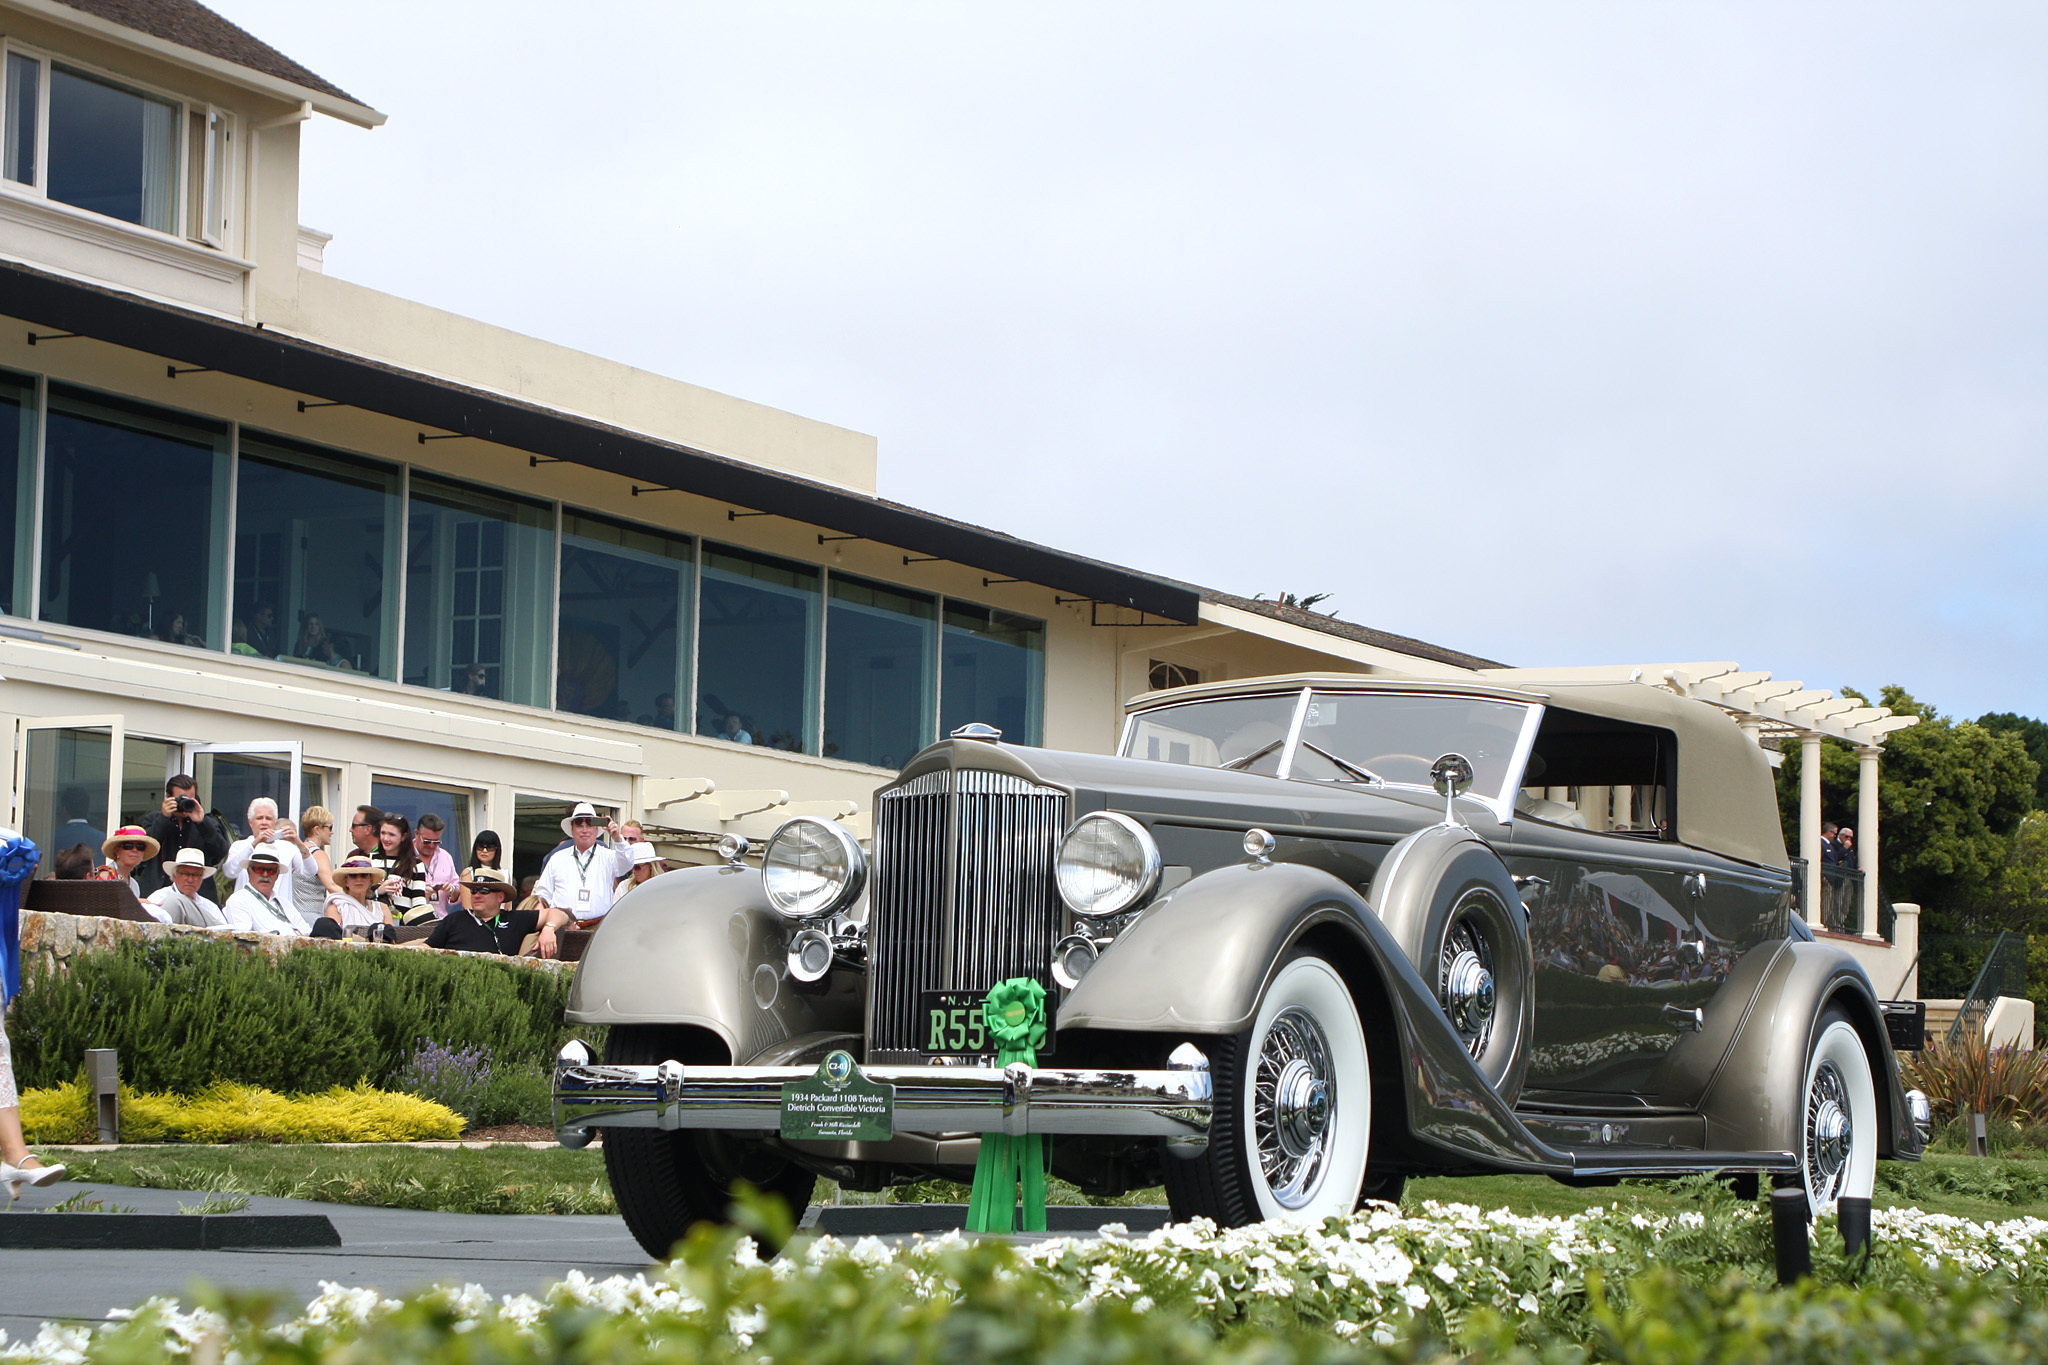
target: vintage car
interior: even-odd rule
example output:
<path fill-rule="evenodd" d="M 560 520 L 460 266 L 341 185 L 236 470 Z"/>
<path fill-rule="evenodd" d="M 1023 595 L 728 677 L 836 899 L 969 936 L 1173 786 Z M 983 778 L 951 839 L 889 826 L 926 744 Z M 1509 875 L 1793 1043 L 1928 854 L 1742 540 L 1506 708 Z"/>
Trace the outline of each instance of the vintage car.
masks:
<path fill-rule="evenodd" d="M 666 873 L 621 902 L 589 944 L 570 998 L 570 1021 L 609 1027 L 602 1061 L 572 1041 L 555 1065 L 557 1132 L 571 1146 L 603 1129 L 606 1166 L 627 1226 L 658 1257 L 696 1220 L 721 1218 L 737 1181 L 782 1194 L 801 1210 L 818 1175 L 863 1190 L 938 1176 L 969 1180 L 982 1133 L 1048 1134 L 1050 1172 L 1095 1193 L 1163 1185 L 1176 1217 L 1317 1219 L 1398 1193 L 1407 1175 L 1534 1171 L 1579 1184 L 1711 1172 L 1803 1189 L 1813 1211 L 1870 1194 L 1878 1158 L 1915 1159 L 1925 1146 L 1925 1099 L 1902 1091 L 1891 1032 L 1909 1047 L 1914 1020 L 1888 1011 L 1854 958 L 1808 933 L 1796 903 L 1766 755 L 1722 710 L 1642 683 L 1464 682 L 1300 675 L 1186 687 L 1134 699 L 1116 757 L 1018 747 L 976 724 L 925 750 L 875 796 L 872 853 L 832 821 L 791 819 L 748 866 L 744 841 L 728 837 L 725 864 Z M 978 1006 L 992 986 L 1022 976 L 1044 984 L 1052 1026 L 1032 1062 L 999 1067 Z M 856 1126 L 819 1127 L 791 1110 L 849 1083 L 869 1098 Z"/>

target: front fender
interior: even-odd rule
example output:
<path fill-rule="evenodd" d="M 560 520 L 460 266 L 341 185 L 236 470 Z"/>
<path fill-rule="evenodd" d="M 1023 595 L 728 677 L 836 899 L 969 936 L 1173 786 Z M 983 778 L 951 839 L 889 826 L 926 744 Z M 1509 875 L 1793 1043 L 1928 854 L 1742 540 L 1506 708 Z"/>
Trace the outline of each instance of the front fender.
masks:
<path fill-rule="evenodd" d="M 721 866 L 680 869 L 644 882 L 615 905 L 588 944 L 577 970 L 565 1013 L 569 1022 L 593 1024 L 677 1024 L 704 1028 L 723 1040 L 734 1063 L 745 1063 L 794 1038 L 822 1031 L 859 1030 L 859 981 L 800 987 L 787 978 L 785 921 L 768 906 L 756 869 Z"/>
<path fill-rule="evenodd" d="M 1704 1100 L 1707 1146 L 1726 1149 L 1800 1151 L 1803 1142 L 1805 1070 L 1818 1018 L 1827 1005 L 1839 1004 L 1847 1011 L 1873 1061 L 1878 1089 L 1879 1154 L 1886 1158 L 1917 1159 L 1925 1147 L 1906 1110 L 1903 1087 L 1875 992 L 1863 967 L 1845 951 L 1825 943 L 1794 940 L 1777 955 Z"/>
<path fill-rule="evenodd" d="M 1384 1034 L 1369 1027 L 1371 1045 L 1397 1048 L 1407 1133 L 1441 1150 L 1432 1165 L 1455 1166 L 1475 1161 L 1510 1170 L 1569 1172 L 1572 1159 L 1534 1137 L 1479 1074 L 1469 1054 L 1392 934 L 1352 888 L 1322 870 L 1294 864 L 1228 866 L 1196 878 L 1148 911 L 1103 953 L 1060 1006 L 1058 1027 L 1144 1033 L 1237 1034 L 1250 1028 L 1267 984 L 1288 950 L 1309 935 L 1337 934 L 1361 957 L 1372 980 L 1350 978 L 1368 1020 L 1384 1008 Z"/>

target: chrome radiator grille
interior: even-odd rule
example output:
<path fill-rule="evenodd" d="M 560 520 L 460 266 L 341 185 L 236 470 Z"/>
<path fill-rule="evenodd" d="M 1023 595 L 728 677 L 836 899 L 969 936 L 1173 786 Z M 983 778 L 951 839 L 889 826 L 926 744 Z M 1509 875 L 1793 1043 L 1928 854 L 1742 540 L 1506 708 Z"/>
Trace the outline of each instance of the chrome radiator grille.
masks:
<path fill-rule="evenodd" d="M 874 866 L 870 895 L 868 1041 L 870 1061 L 916 1052 L 920 1044 L 919 993 L 926 991 L 984 991 L 1002 980 L 1022 975 L 1045 981 L 1052 948 L 1063 932 L 1067 916 L 1052 879 L 1056 849 L 1066 824 L 1066 793 L 1007 774 L 974 769 L 948 769 L 921 775 L 878 798 Z"/>

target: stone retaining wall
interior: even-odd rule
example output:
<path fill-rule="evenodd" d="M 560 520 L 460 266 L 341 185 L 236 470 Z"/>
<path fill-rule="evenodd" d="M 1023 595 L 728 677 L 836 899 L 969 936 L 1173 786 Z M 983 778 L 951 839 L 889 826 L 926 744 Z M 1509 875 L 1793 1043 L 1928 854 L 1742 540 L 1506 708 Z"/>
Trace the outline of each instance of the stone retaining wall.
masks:
<path fill-rule="evenodd" d="M 552 973 L 573 973 L 576 964 L 548 960 L 367 943 L 359 939 L 334 940 L 171 925 L 49 912 L 23 911 L 20 917 L 20 948 L 24 976 L 34 971 L 68 972 L 70 962 L 83 953 L 109 950 L 126 941 L 158 941 L 177 936 L 198 936 L 232 941 L 248 952 L 277 956 L 291 951 L 414 952 L 440 956 L 485 958 Z"/>

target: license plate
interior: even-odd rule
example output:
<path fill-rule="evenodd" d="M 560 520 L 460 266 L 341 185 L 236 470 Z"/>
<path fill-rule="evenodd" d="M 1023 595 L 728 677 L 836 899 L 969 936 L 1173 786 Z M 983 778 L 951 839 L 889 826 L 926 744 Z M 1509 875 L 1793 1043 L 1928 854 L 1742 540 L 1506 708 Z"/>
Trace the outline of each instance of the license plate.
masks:
<path fill-rule="evenodd" d="M 967 991 L 944 992 L 929 991 L 920 993 L 920 1019 L 919 1050 L 929 1056 L 976 1058 L 991 1056 L 998 1050 L 984 1023 L 982 1007 L 988 993 Z M 1053 1050 L 1054 1001 L 1049 994 L 1046 1000 L 1047 1032 L 1045 1044 L 1036 1051 L 1039 1056 L 1049 1056 Z"/>

